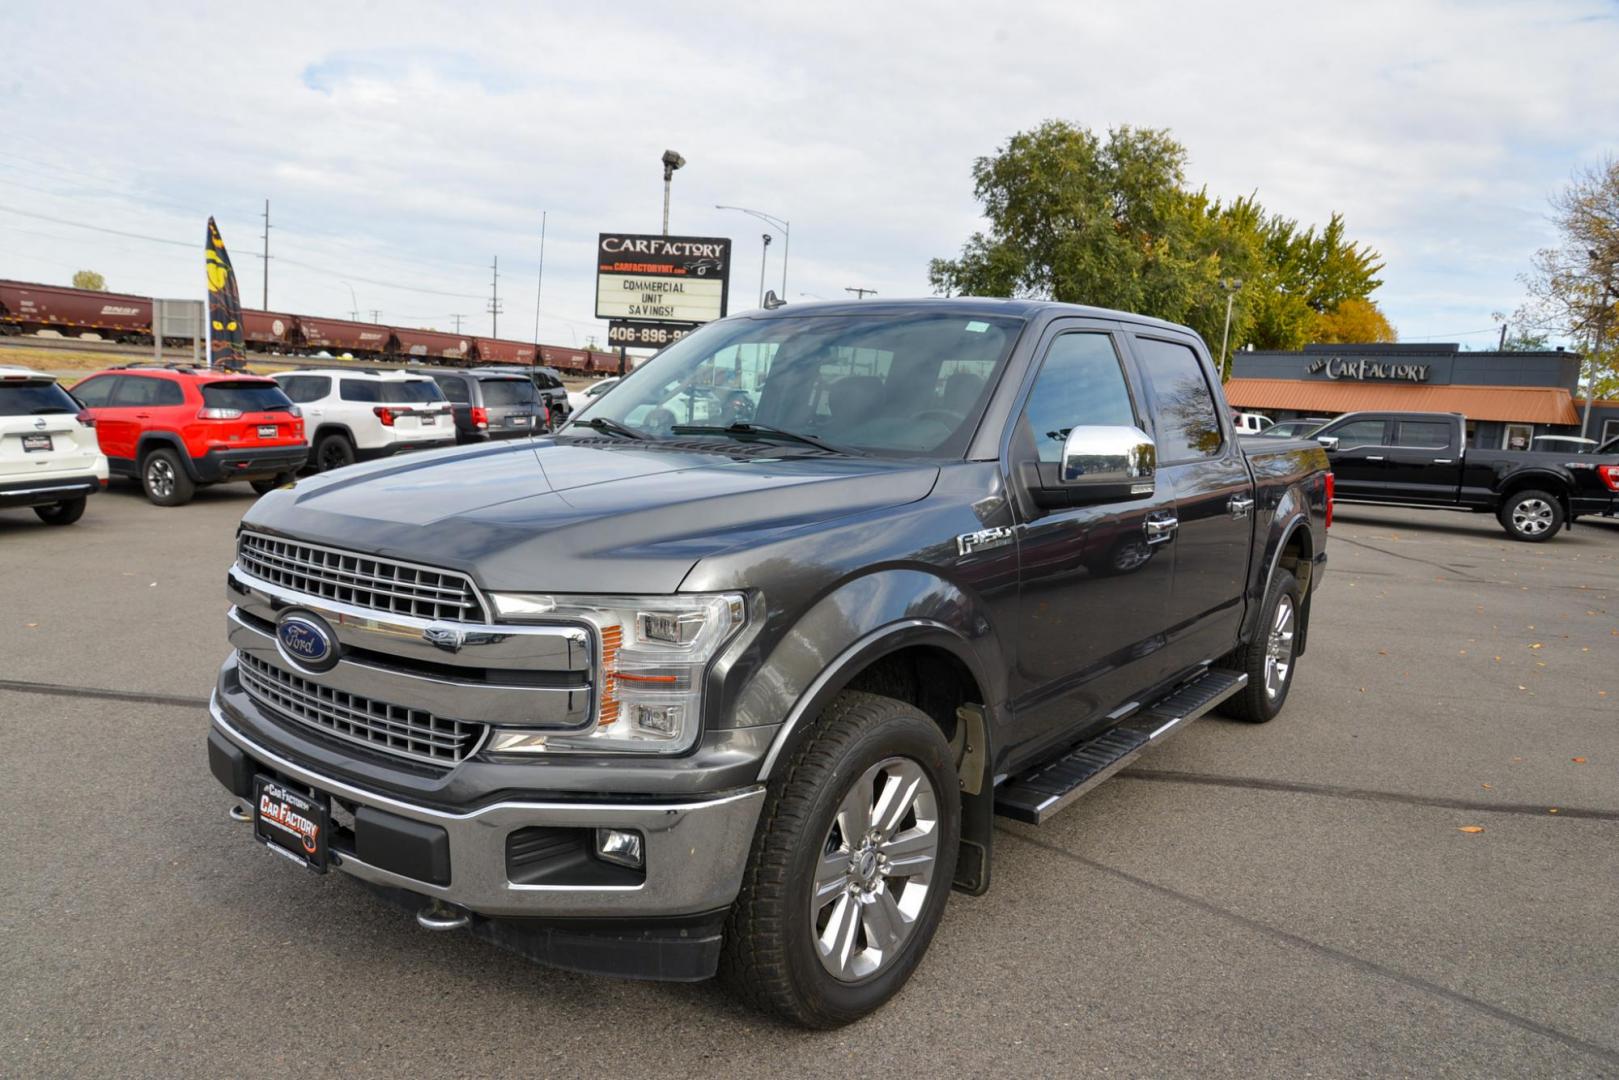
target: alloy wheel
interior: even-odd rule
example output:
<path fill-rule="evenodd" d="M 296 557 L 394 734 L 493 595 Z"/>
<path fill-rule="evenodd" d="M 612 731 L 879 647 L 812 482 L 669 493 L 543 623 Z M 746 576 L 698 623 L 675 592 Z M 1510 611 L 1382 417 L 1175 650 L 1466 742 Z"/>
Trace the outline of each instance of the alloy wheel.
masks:
<path fill-rule="evenodd" d="M 1536 536 L 1542 535 L 1551 528 L 1555 514 L 1553 506 L 1545 500 L 1538 498 L 1530 498 L 1518 503 L 1513 509 L 1511 517 L 1514 528 L 1525 535 Z"/>
<path fill-rule="evenodd" d="M 175 487 L 175 475 L 172 465 L 164 458 L 156 458 L 147 465 L 147 484 L 153 495 L 159 498 L 168 498 L 173 494 Z"/>
<path fill-rule="evenodd" d="M 1295 607 L 1291 596 L 1283 593 L 1279 598 L 1272 626 L 1269 631 L 1265 664 L 1265 690 L 1268 698 L 1275 700 L 1286 688 L 1293 659 L 1295 628 Z"/>

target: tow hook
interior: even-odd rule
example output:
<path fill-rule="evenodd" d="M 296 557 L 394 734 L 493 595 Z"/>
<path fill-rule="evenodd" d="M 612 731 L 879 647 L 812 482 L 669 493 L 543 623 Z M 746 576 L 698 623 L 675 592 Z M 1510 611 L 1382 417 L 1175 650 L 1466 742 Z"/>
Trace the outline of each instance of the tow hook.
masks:
<path fill-rule="evenodd" d="M 416 913 L 416 920 L 421 928 L 431 931 L 449 931 L 462 929 L 470 925 L 471 916 L 466 912 L 434 899 Z"/>
<path fill-rule="evenodd" d="M 228 816 L 234 821 L 243 823 L 252 822 L 252 810 L 248 803 L 239 800 L 228 809 Z"/>

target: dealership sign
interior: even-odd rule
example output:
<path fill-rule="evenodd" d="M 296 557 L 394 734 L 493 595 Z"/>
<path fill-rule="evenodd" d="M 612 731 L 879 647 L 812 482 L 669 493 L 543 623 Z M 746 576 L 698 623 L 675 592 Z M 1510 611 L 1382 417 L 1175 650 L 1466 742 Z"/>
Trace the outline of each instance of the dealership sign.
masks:
<path fill-rule="evenodd" d="M 596 317 L 610 320 L 609 341 L 616 345 L 658 347 L 677 339 L 697 326 L 727 315 L 731 241 L 727 238 L 689 237 L 633 234 L 599 234 Z"/>
<path fill-rule="evenodd" d="M 1363 359 L 1349 359 L 1333 357 L 1314 360 L 1307 368 L 1309 374 L 1321 374 L 1332 380 L 1348 379 L 1360 381 L 1371 380 L 1384 380 L 1425 382 L 1429 380 L 1430 364 L 1395 363 Z"/>

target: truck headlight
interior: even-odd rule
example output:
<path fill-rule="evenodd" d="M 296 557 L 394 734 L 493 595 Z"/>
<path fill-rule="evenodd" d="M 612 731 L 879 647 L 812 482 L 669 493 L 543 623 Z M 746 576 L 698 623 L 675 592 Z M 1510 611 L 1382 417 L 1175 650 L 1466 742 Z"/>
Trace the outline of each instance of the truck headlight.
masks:
<path fill-rule="evenodd" d="M 594 727 L 584 731 L 501 728 L 492 734 L 487 750 L 496 753 L 607 752 L 678 753 L 691 747 L 700 727 L 704 681 L 708 664 L 747 622 L 747 602 L 742 594 L 685 594 L 638 597 L 519 594 L 494 594 L 490 598 L 499 617 L 510 621 L 584 623 L 593 629 L 596 651 L 594 678 Z"/>

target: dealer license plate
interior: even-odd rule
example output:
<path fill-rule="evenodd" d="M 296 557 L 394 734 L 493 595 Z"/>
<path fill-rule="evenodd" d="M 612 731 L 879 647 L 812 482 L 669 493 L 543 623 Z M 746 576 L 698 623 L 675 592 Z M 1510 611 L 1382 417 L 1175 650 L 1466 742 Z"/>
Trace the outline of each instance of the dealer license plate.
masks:
<path fill-rule="evenodd" d="M 267 777 L 255 777 L 254 829 L 256 839 L 282 854 L 318 873 L 326 873 L 330 822 L 329 804 L 326 798 L 311 798 Z"/>
<path fill-rule="evenodd" d="M 258 436 L 261 438 L 275 438 L 278 434 L 278 426 L 273 425 L 260 425 L 258 428 Z"/>
<path fill-rule="evenodd" d="M 529 426 L 532 422 L 532 417 L 521 415 L 509 415 L 506 420 L 507 426 Z"/>
<path fill-rule="evenodd" d="M 53 441 L 51 436 L 47 434 L 35 434 L 22 436 L 22 445 L 24 452 L 34 452 L 43 451 L 48 452 L 53 450 Z"/>
<path fill-rule="evenodd" d="M 424 426 L 431 426 L 437 424 L 437 416 L 432 414 L 425 414 L 420 417 L 420 424 Z"/>

